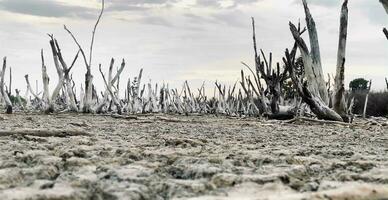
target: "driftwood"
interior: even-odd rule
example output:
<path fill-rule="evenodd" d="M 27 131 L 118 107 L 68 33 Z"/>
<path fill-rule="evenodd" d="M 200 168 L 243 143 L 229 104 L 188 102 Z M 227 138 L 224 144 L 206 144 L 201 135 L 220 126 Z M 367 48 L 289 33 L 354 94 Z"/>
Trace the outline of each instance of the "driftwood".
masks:
<path fill-rule="evenodd" d="M 90 134 L 84 131 L 80 130 L 68 130 L 66 129 L 60 130 L 40 129 L 23 129 L 19 130 L 0 130 L 0 137 L 13 136 L 25 136 L 46 137 L 62 137 L 81 136 L 89 136 Z"/>

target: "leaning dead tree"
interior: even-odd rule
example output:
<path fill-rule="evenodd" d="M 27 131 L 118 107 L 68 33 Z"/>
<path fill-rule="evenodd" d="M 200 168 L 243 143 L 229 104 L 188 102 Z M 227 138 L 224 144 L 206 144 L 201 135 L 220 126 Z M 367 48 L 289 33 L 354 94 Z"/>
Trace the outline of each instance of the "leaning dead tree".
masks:
<path fill-rule="evenodd" d="M 6 109 L 6 113 L 8 114 L 12 114 L 13 110 L 12 103 L 10 99 L 9 94 L 6 92 L 5 87 L 4 79 L 6 70 L 7 63 L 7 59 L 5 56 L 3 59 L 3 65 L 1 70 L 0 71 L 0 96 L 2 101 L 4 101 Z"/>

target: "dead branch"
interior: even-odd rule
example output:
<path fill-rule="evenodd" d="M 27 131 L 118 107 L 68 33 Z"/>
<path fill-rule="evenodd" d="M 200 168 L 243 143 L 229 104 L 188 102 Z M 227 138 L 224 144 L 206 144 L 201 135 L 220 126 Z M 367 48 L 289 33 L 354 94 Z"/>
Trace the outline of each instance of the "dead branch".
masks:
<path fill-rule="evenodd" d="M 36 99 L 40 101 L 41 101 L 41 98 L 33 91 L 29 81 L 29 76 L 27 75 L 29 74 L 25 75 L 26 85 L 27 83 L 27 89 L 34 97 Z"/>
<path fill-rule="evenodd" d="M 95 36 L 96 30 L 99 23 L 103 14 L 105 7 L 105 2 L 106 1 L 102 0 L 102 6 L 101 11 L 99 15 L 93 30 L 92 34 L 92 38 L 90 48 L 89 65 L 90 67 L 92 64 L 92 58 L 93 48 Z"/>

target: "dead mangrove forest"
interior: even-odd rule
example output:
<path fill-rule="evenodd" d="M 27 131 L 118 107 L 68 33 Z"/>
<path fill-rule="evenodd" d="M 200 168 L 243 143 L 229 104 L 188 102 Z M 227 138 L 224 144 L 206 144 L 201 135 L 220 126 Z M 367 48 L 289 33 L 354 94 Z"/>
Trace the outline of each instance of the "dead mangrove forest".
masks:
<path fill-rule="evenodd" d="M 244 68 L 241 72 L 241 80 L 230 86 L 215 83 L 213 96 L 208 96 L 204 85 L 197 89 L 191 88 L 188 81 L 184 82 L 182 88 L 170 88 L 168 84 L 159 84 L 143 83 L 143 68 L 136 77 L 126 77 L 122 72 L 127 65 L 124 59 L 120 61 L 112 58 L 109 66 L 93 65 L 93 47 L 99 24 L 104 12 L 106 2 L 102 1 L 101 11 L 92 32 L 90 45 L 88 51 L 83 47 L 69 28 L 64 25 L 64 30 L 72 39 L 78 50 L 72 58 L 64 58 L 61 49 L 61 45 L 54 35 L 48 34 L 48 42 L 52 52 L 41 51 L 41 74 L 43 86 L 43 91 L 34 90 L 29 79 L 29 74 L 25 75 L 26 89 L 24 96 L 20 95 L 20 90 L 12 91 L 12 71 L 7 69 L 7 58 L 3 58 L 3 64 L 0 74 L 0 103 L 8 114 L 15 112 L 36 112 L 53 113 L 66 112 L 128 115 L 132 114 L 147 113 L 206 114 L 237 116 L 250 116 L 274 119 L 291 119 L 299 117 L 307 117 L 342 122 L 351 122 L 354 117 L 352 110 L 354 103 L 345 87 L 347 34 L 348 34 L 348 0 L 344 0 L 340 12 L 336 74 L 326 80 L 322 64 L 317 26 L 306 0 L 302 0 L 304 11 L 306 27 L 299 23 L 289 22 L 290 33 L 294 39 L 294 43 L 284 50 L 284 57 L 280 58 L 281 62 L 275 62 L 272 53 L 267 53 L 260 47 L 260 37 L 256 35 L 255 21 L 252 17 L 252 38 L 254 66 L 250 66 L 243 62 Z M 72 76 L 72 70 L 76 62 L 83 62 L 86 70 L 84 82 L 79 92 L 75 91 L 77 87 Z M 105 85 L 105 91 L 98 91 L 94 85 L 94 75 L 91 71 L 92 68 L 98 68 Z M 59 82 L 51 83 L 47 71 L 49 66 L 55 67 Z M 121 80 L 127 80 L 127 85 L 122 94 L 119 85 Z M 44 58 L 48 53 L 52 56 L 53 65 Z M 5 75 L 10 75 L 10 83 L 5 82 Z M 388 1 L 380 0 L 386 10 Z M 388 31 L 384 27 L 383 32 L 388 37 Z M 310 39 L 307 46 L 306 38 Z M 117 65 L 119 70 L 114 70 Z"/>

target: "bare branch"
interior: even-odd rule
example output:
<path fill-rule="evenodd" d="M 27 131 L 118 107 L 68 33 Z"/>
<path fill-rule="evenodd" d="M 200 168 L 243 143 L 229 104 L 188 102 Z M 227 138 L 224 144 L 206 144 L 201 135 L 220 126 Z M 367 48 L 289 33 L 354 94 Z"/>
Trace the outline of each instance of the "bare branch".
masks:
<path fill-rule="evenodd" d="M 99 16 L 93 30 L 91 43 L 90 48 L 89 64 L 90 67 L 92 65 L 91 61 L 92 62 L 93 44 L 94 46 L 95 33 L 98 25 L 100 21 L 104 11 L 105 7 L 105 2 L 106 1 L 102 0 L 102 8 Z"/>
<path fill-rule="evenodd" d="M 77 46 L 78 46 L 81 53 L 83 57 L 85 64 L 85 66 L 88 68 L 86 69 L 90 69 L 90 67 L 87 61 L 86 56 L 84 52 L 84 51 L 79 43 L 73 34 L 66 26 L 67 25 L 64 25 L 64 29 L 70 34 Z"/>

